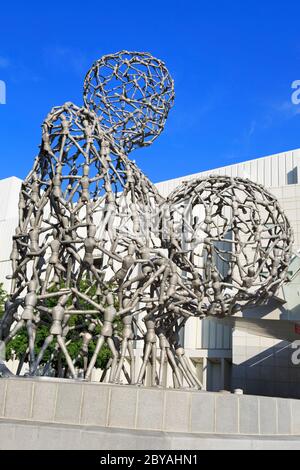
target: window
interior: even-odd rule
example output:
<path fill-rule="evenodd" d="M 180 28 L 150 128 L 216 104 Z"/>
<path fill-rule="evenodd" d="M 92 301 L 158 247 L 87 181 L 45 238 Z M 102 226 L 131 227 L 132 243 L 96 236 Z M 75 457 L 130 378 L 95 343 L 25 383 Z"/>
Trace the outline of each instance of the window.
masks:
<path fill-rule="evenodd" d="M 294 169 L 287 173 L 287 184 L 289 185 L 298 184 L 298 167 L 295 167 Z"/>

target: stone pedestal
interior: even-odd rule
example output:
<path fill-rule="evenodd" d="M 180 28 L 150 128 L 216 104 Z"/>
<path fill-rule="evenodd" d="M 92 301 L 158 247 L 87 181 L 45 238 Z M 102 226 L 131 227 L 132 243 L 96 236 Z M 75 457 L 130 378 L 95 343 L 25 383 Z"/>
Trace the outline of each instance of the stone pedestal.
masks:
<path fill-rule="evenodd" d="M 300 400 L 213 393 L 185 390 L 139 388 L 50 379 L 25 379 L 9 378 L 0 380 L 0 449 L 11 448 L 26 448 L 107 449 L 186 449 L 215 448 L 228 448 L 230 440 L 232 448 L 247 448 L 256 445 L 260 448 L 269 447 L 277 442 L 285 442 L 285 447 L 300 449 Z M 15 437 L 11 440 L 7 440 L 10 433 Z"/>

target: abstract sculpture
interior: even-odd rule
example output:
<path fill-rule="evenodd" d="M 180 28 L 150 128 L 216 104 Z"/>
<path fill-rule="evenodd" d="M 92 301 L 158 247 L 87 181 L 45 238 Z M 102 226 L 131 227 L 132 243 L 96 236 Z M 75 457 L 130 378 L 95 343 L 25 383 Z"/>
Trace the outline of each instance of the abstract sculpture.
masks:
<path fill-rule="evenodd" d="M 170 110 L 174 103 L 174 83 L 164 63 L 147 53 L 123 51 L 115 54 L 107 55 L 96 61 L 86 76 L 84 87 L 84 100 L 86 107 L 94 111 L 98 114 L 102 127 L 112 133 L 116 142 L 118 142 L 127 153 L 135 148 L 150 145 L 162 132 Z"/>
<path fill-rule="evenodd" d="M 0 347 L 5 346 L 22 332 L 26 332 L 28 348 L 19 366 L 18 375 L 24 362 L 29 362 L 29 375 L 54 375 L 92 380 L 100 353 L 106 350 L 108 357 L 101 380 L 142 385 L 163 386 L 167 383 L 166 372 L 168 368 L 172 373 L 174 387 L 202 387 L 193 365 L 185 353 L 182 341 L 182 332 L 190 317 L 213 315 L 221 317 L 235 313 L 240 308 L 268 300 L 284 281 L 291 253 L 292 234 L 288 221 L 274 198 L 260 186 L 240 178 L 212 177 L 183 184 L 166 201 L 159 194 L 156 188 L 128 157 L 128 153 L 136 147 L 150 145 L 162 131 L 174 99 L 174 83 L 163 63 L 149 54 L 123 51 L 102 58 L 93 65 L 85 80 L 83 109 L 71 103 L 52 109 L 43 124 L 42 145 L 32 170 L 22 185 L 19 202 L 19 223 L 13 241 L 11 291 L 0 326 Z M 134 346 L 139 340 L 144 342 L 144 354 L 141 364 L 137 364 Z M 39 344 L 41 330 L 45 334 Z"/>
<path fill-rule="evenodd" d="M 36 372 L 49 345 L 56 337 L 65 357 L 72 375 L 76 375 L 62 332 L 72 315 L 84 315 L 83 330 L 88 329 L 91 321 L 96 321 L 101 329 L 96 349 L 86 372 L 89 378 L 103 343 L 106 342 L 113 356 L 117 359 L 117 352 L 112 339 L 114 322 L 117 314 L 121 316 L 133 311 L 140 298 L 133 291 L 129 277 L 139 266 L 147 263 L 145 250 L 152 247 L 150 226 L 152 214 L 156 216 L 157 208 L 162 200 L 155 188 L 133 163 L 115 147 L 101 129 L 97 117 L 86 109 L 81 109 L 67 102 L 64 106 L 52 109 L 43 126 L 43 139 L 40 153 L 30 174 L 23 184 L 20 196 L 20 221 L 14 241 L 14 259 L 15 265 L 12 282 L 11 301 L 15 300 L 26 288 L 29 292 L 24 299 L 25 310 L 7 339 L 13 337 L 23 326 L 27 326 L 31 369 L 32 375 Z M 34 331 L 40 322 L 46 323 L 49 317 L 54 319 L 49 334 L 38 356 L 34 354 Z M 51 312 L 45 305 L 49 298 L 56 298 L 58 303 Z M 115 310 L 114 295 L 118 301 L 119 311 Z M 142 289 L 144 278 L 141 273 L 139 280 Z M 115 362 L 110 377 L 114 378 Z"/>
<path fill-rule="evenodd" d="M 212 175 L 206 178 L 189 181 L 176 188 L 169 197 L 172 233 L 177 234 L 184 252 L 175 252 L 174 257 L 187 284 L 196 295 L 197 300 L 190 303 L 190 309 L 196 315 L 215 315 L 221 317 L 235 313 L 243 308 L 263 303 L 276 293 L 285 280 L 292 250 L 293 236 L 290 224 L 275 198 L 262 186 L 246 179 Z"/>

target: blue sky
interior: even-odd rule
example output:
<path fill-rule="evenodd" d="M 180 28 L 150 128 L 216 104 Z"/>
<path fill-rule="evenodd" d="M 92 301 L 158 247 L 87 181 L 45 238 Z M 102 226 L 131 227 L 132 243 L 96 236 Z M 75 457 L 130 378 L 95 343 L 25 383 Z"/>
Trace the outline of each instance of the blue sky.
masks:
<path fill-rule="evenodd" d="M 118 1 L 52 1 L 50 2 L 2 2 L 0 8 L 0 80 L 5 80 L 7 87 L 7 105 L 0 105 L 0 179 L 13 175 L 23 178 L 30 170 L 41 139 L 41 123 L 52 107 L 70 101 L 82 105 L 82 87 L 84 76 L 94 60 L 105 54 L 123 49 L 148 51 L 165 61 L 175 80 L 176 88 L 176 104 L 169 117 L 165 132 L 150 148 L 137 150 L 131 155 L 151 179 L 155 182 L 245 160 L 300 147 L 300 107 L 291 103 L 291 83 L 300 78 L 300 32 L 299 27 L 300 1 L 229 0 L 201 1 Z"/>

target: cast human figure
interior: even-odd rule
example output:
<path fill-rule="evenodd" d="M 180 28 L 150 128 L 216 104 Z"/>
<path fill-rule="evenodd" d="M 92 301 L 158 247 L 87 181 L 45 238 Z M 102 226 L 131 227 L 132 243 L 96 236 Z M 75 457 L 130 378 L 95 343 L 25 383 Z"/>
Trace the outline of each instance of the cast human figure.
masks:
<path fill-rule="evenodd" d="M 104 343 L 106 342 L 110 349 L 113 356 L 113 361 L 111 367 L 110 382 L 113 382 L 115 377 L 116 369 L 118 358 L 118 353 L 116 349 L 112 338 L 113 334 L 113 324 L 115 320 L 117 315 L 117 311 L 114 305 L 114 296 L 109 292 L 106 296 L 106 307 L 104 307 L 103 320 L 103 326 L 101 330 L 101 333 L 98 338 L 95 350 L 90 362 L 85 377 L 87 381 L 91 379 L 92 372 L 97 360 L 100 351 Z"/>
<path fill-rule="evenodd" d="M 179 369 L 176 363 L 171 347 L 170 343 L 167 337 L 170 333 L 163 328 L 163 326 L 159 326 L 156 331 L 156 333 L 159 339 L 160 353 L 160 359 L 159 380 L 158 384 L 160 388 L 164 386 L 165 364 L 170 364 L 174 375 L 177 381 L 174 380 L 174 384 L 175 388 L 182 386 L 182 380 Z"/>
<path fill-rule="evenodd" d="M 46 351 L 49 346 L 55 339 L 58 345 L 65 357 L 69 369 L 73 378 L 76 378 L 76 372 L 71 358 L 66 346 L 65 339 L 63 335 L 63 322 L 65 319 L 67 302 L 69 301 L 69 294 L 65 294 L 59 298 L 56 306 L 48 310 L 52 317 L 52 324 L 50 330 L 50 335 L 46 338 L 39 354 L 31 369 L 31 373 L 34 374 L 43 358 Z"/>
<path fill-rule="evenodd" d="M 176 356 L 178 363 L 187 382 L 190 387 L 202 389 L 202 384 L 196 375 L 193 371 L 190 363 L 190 359 L 186 355 L 185 350 L 181 344 L 179 332 L 177 326 L 173 332 L 170 338 L 174 347 Z"/>
<path fill-rule="evenodd" d="M 135 357 L 133 345 L 133 341 L 135 336 L 133 329 L 133 312 L 129 312 L 122 316 L 123 329 L 122 333 L 121 354 L 115 377 L 115 382 L 119 383 L 122 370 L 123 369 L 127 351 L 129 355 L 130 359 L 130 383 L 135 385 Z M 125 297 L 123 304 L 125 309 L 131 305 L 131 301 L 130 298 Z"/>
<path fill-rule="evenodd" d="M 143 362 L 142 366 L 139 373 L 137 381 L 137 385 L 142 386 L 145 377 L 146 369 L 148 362 L 151 356 L 151 386 L 153 387 L 157 385 L 157 339 L 155 329 L 156 324 L 154 316 L 150 319 L 146 320 L 145 324 L 146 326 L 145 344 Z M 148 309 L 152 310 L 153 305 L 149 305 Z"/>

